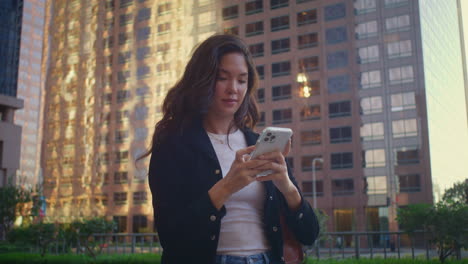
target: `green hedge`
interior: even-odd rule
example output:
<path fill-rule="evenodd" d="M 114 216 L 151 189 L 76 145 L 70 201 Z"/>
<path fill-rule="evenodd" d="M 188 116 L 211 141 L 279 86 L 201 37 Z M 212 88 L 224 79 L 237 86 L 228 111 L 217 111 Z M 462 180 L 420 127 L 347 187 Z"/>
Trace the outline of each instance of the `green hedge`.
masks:
<path fill-rule="evenodd" d="M 0 263 L 22 263 L 27 264 L 31 263 L 36 264 L 60 264 L 64 263 L 77 264 L 86 264 L 90 263 L 97 264 L 142 264 L 161 264 L 161 255 L 153 254 L 111 255 L 99 255 L 95 260 L 90 257 L 83 255 L 70 254 L 62 255 L 47 255 L 42 259 L 39 254 L 19 253 L 5 253 L 0 255 Z M 320 260 L 309 258 L 306 264 L 397 264 L 439 264 L 439 260 L 431 260 L 427 261 L 422 259 L 378 259 L 362 259 Z M 468 259 L 464 259 L 460 261 L 448 260 L 447 259 L 446 264 L 468 264 Z M 186 262 L 189 263 L 197 263 L 192 260 Z"/>

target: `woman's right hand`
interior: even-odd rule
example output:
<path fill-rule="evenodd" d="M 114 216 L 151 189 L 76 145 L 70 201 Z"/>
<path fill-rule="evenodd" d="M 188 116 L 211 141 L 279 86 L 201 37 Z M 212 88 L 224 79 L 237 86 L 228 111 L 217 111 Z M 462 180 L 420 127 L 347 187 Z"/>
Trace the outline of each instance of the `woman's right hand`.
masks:
<path fill-rule="evenodd" d="M 262 172 L 264 170 L 258 168 L 270 161 L 255 159 L 246 159 L 245 156 L 251 153 L 255 148 L 255 146 L 251 146 L 246 148 L 238 150 L 234 161 L 233 162 L 229 171 L 224 178 L 216 183 L 209 191 L 210 198 L 214 206 L 218 209 L 220 209 L 226 200 L 234 193 L 240 190 L 251 183 L 256 180 L 256 175 Z"/>

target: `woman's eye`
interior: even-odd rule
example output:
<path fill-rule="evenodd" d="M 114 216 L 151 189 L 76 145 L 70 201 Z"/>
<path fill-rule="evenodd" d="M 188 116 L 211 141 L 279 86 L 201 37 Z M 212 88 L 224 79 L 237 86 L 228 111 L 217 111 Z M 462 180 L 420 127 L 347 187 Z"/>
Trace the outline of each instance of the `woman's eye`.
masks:
<path fill-rule="evenodd" d="M 243 84 L 247 82 L 246 80 L 238 80 L 239 83 Z"/>
<path fill-rule="evenodd" d="M 219 76 L 221 77 L 218 77 L 218 80 L 223 81 L 223 80 L 227 80 L 227 78 L 223 77 Z"/>

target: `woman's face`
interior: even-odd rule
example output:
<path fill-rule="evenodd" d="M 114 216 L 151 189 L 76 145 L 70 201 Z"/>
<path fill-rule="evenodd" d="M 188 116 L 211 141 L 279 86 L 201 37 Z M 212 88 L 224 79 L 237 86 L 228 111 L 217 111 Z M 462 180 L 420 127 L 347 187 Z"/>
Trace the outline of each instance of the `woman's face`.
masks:
<path fill-rule="evenodd" d="M 209 110 L 210 114 L 222 117 L 227 117 L 232 118 L 243 102 L 248 86 L 248 68 L 243 54 L 239 53 L 230 53 L 225 55 L 221 59 L 218 74 L 215 87 L 214 98 Z"/>

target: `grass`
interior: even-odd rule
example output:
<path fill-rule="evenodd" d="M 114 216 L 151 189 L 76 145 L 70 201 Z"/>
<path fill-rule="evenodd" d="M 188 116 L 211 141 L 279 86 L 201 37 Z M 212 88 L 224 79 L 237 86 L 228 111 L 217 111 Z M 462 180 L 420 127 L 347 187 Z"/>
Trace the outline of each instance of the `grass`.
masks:
<path fill-rule="evenodd" d="M 141 254 L 119 255 L 115 254 L 111 255 L 100 255 L 94 260 L 93 258 L 83 255 L 72 254 L 56 255 L 46 255 L 43 259 L 39 254 L 21 253 L 4 253 L 0 255 L 0 264 L 5 263 L 17 263 L 50 264 L 68 263 L 73 264 L 111 264 L 144 264 L 148 263 L 155 264 L 161 264 L 161 259 L 160 255 L 154 254 Z M 395 264 L 440 264 L 438 260 L 411 259 L 407 258 L 403 259 L 381 259 L 377 258 L 373 259 L 346 259 L 336 260 L 332 259 L 328 260 L 320 260 L 309 258 L 306 264 Z M 468 259 L 464 259 L 460 261 L 448 260 L 444 263 L 448 264 L 468 264 Z M 196 261 L 191 261 L 188 263 L 196 263 Z"/>

